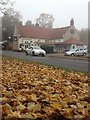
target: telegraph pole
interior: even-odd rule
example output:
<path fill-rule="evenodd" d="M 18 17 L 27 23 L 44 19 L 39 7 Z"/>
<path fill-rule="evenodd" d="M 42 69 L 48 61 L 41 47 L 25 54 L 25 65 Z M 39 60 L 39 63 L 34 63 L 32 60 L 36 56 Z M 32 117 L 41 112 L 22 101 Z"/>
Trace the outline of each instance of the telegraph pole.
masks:
<path fill-rule="evenodd" d="M 88 57 L 90 57 L 90 0 L 88 3 Z M 89 69 L 90 65 L 90 62 L 88 60 L 88 72 L 90 72 L 90 67 Z"/>
<path fill-rule="evenodd" d="M 2 40 L 2 18 L 0 16 L 0 43 Z M 2 46 L 1 48 L 2 45 L 0 45 L 0 50 L 2 50 Z"/>

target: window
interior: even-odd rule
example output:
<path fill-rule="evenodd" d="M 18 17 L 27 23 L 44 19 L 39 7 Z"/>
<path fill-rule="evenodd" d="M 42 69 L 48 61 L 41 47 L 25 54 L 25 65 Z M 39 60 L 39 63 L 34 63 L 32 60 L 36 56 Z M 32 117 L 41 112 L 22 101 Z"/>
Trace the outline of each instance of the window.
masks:
<path fill-rule="evenodd" d="M 22 44 L 21 43 L 19 47 L 22 48 Z"/>
<path fill-rule="evenodd" d="M 25 49 L 28 48 L 28 45 L 25 45 Z"/>
<path fill-rule="evenodd" d="M 71 34 L 74 34 L 74 30 L 72 28 L 70 31 Z"/>
<path fill-rule="evenodd" d="M 14 41 L 17 41 L 17 37 L 14 37 Z"/>
<path fill-rule="evenodd" d="M 25 44 L 28 44 L 27 40 L 26 42 L 25 40 Z"/>
<path fill-rule="evenodd" d="M 79 51 L 79 49 L 75 50 L 78 51 Z"/>

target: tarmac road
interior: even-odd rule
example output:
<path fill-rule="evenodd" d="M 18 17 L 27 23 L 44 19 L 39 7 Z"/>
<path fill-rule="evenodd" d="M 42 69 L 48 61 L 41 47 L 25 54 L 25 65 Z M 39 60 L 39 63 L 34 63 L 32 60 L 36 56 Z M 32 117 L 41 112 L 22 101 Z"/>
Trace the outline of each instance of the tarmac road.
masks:
<path fill-rule="evenodd" d="M 88 59 L 84 59 L 72 58 L 64 56 L 53 55 L 52 53 L 52 55 L 48 54 L 47 53 L 46 57 L 36 56 L 30 56 L 32 55 L 25 56 L 27 55 L 23 52 L 8 51 L 3 50 L 2 52 L 2 56 L 3 55 L 16 58 L 21 59 L 27 60 L 31 61 L 45 64 L 50 65 L 51 65 L 62 68 L 66 68 L 77 71 L 86 72 L 90 72 L 88 68 L 89 68 L 89 64 L 90 60 L 89 62 Z"/>

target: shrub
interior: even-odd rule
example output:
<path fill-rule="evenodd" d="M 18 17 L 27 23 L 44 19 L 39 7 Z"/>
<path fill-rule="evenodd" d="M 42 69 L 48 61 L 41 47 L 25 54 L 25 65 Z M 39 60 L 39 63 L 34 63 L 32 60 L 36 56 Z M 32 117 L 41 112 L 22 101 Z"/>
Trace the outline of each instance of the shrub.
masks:
<path fill-rule="evenodd" d="M 40 47 L 46 51 L 46 53 L 53 53 L 54 51 L 54 46 L 52 45 L 41 45 Z"/>

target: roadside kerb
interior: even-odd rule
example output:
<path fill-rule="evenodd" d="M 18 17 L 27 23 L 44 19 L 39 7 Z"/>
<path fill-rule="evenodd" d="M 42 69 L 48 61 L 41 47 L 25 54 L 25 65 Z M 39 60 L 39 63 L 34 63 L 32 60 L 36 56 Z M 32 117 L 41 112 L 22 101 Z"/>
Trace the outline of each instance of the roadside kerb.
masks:
<path fill-rule="evenodd" d="M 81 56 L 64 56 L 64 54 L 47 54 L 48 57 L 53 57 L 62 58 L 66 59 L 64 58 L 71 59 L 84 60 L 90 61 L 90 58 L 85 57 Z"/>

